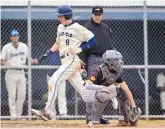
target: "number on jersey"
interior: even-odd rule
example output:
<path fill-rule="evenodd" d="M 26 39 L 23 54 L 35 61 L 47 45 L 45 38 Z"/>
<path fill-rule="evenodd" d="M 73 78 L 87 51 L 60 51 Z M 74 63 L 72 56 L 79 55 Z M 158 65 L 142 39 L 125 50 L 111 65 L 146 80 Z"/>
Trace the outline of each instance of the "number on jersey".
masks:
<path fill-rule="evenodd" d="M 69 40 L 68 38 L 66 41 L 66 45 L 68 46 L 70 41 Z"/>

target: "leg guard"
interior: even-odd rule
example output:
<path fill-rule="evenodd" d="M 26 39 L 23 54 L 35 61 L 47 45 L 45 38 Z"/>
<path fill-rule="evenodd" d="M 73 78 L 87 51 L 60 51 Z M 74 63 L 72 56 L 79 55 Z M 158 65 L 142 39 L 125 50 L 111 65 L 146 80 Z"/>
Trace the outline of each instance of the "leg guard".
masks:
<path fill-rule="evenodd" d="M 91 119 L 91 121 L 100 121 L 100 117 L 102 117 L 102 112 L 104 111 L 106 104 L 107 103 L 101 103 L 97 101 L 95 101 L 92 106 Z"/>

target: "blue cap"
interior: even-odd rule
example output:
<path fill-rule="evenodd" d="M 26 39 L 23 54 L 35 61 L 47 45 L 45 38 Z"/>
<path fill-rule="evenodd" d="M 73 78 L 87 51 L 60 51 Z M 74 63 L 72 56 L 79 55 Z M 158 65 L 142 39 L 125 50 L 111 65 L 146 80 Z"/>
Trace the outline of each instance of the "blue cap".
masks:
<path fill-rule="evenodd" d="M 19 34 L 18 30 L 14 29 L 13 29 L 10 34 L 12 36 L 19 36 Z"/>

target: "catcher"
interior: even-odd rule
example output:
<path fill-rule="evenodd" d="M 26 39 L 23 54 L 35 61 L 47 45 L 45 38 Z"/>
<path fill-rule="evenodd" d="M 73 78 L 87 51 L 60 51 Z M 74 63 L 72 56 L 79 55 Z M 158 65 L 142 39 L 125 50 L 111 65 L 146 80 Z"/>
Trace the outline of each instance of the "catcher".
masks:
<path fill-rule="evenodd" d="M 93 73 L 90 78 L 90 79 L 85 82 L 84 87 L 81 92 L 82 98 L 85 102 L 94 102 L 93 104 L 91 117 L 89 121 L 89 124 L 99 124 L 99 120 L 106 105 L 106 102 L 111 99 L 117 97 L 119 98 L 120 112 L 120 114 L 124 116 L 124 120 L 123 122 L 127 124 L 131 124 L 132 126 L 137 125 L 141 112 L 140 108 L 137 108 L 134 101 L 132 94 L 122 76 L 123 66 L 124 60 L 123 62 L 123 57 L 119 51 L 115 50 L 107 50 L 103 55 L 103 64 L 98 67 Z"/>

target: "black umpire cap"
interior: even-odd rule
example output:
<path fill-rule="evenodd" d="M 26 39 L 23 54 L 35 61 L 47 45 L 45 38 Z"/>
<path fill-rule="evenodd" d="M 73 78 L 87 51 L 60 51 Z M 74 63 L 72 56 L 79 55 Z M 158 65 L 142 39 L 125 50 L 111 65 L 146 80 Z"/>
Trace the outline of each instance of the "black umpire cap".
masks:
<path fill-rule="evenodd" d="M 94 8 L 93 6 L 92 13 L 93 14 L 103 14 L 103 8 L 99 6 L 95 6 Z"/>

